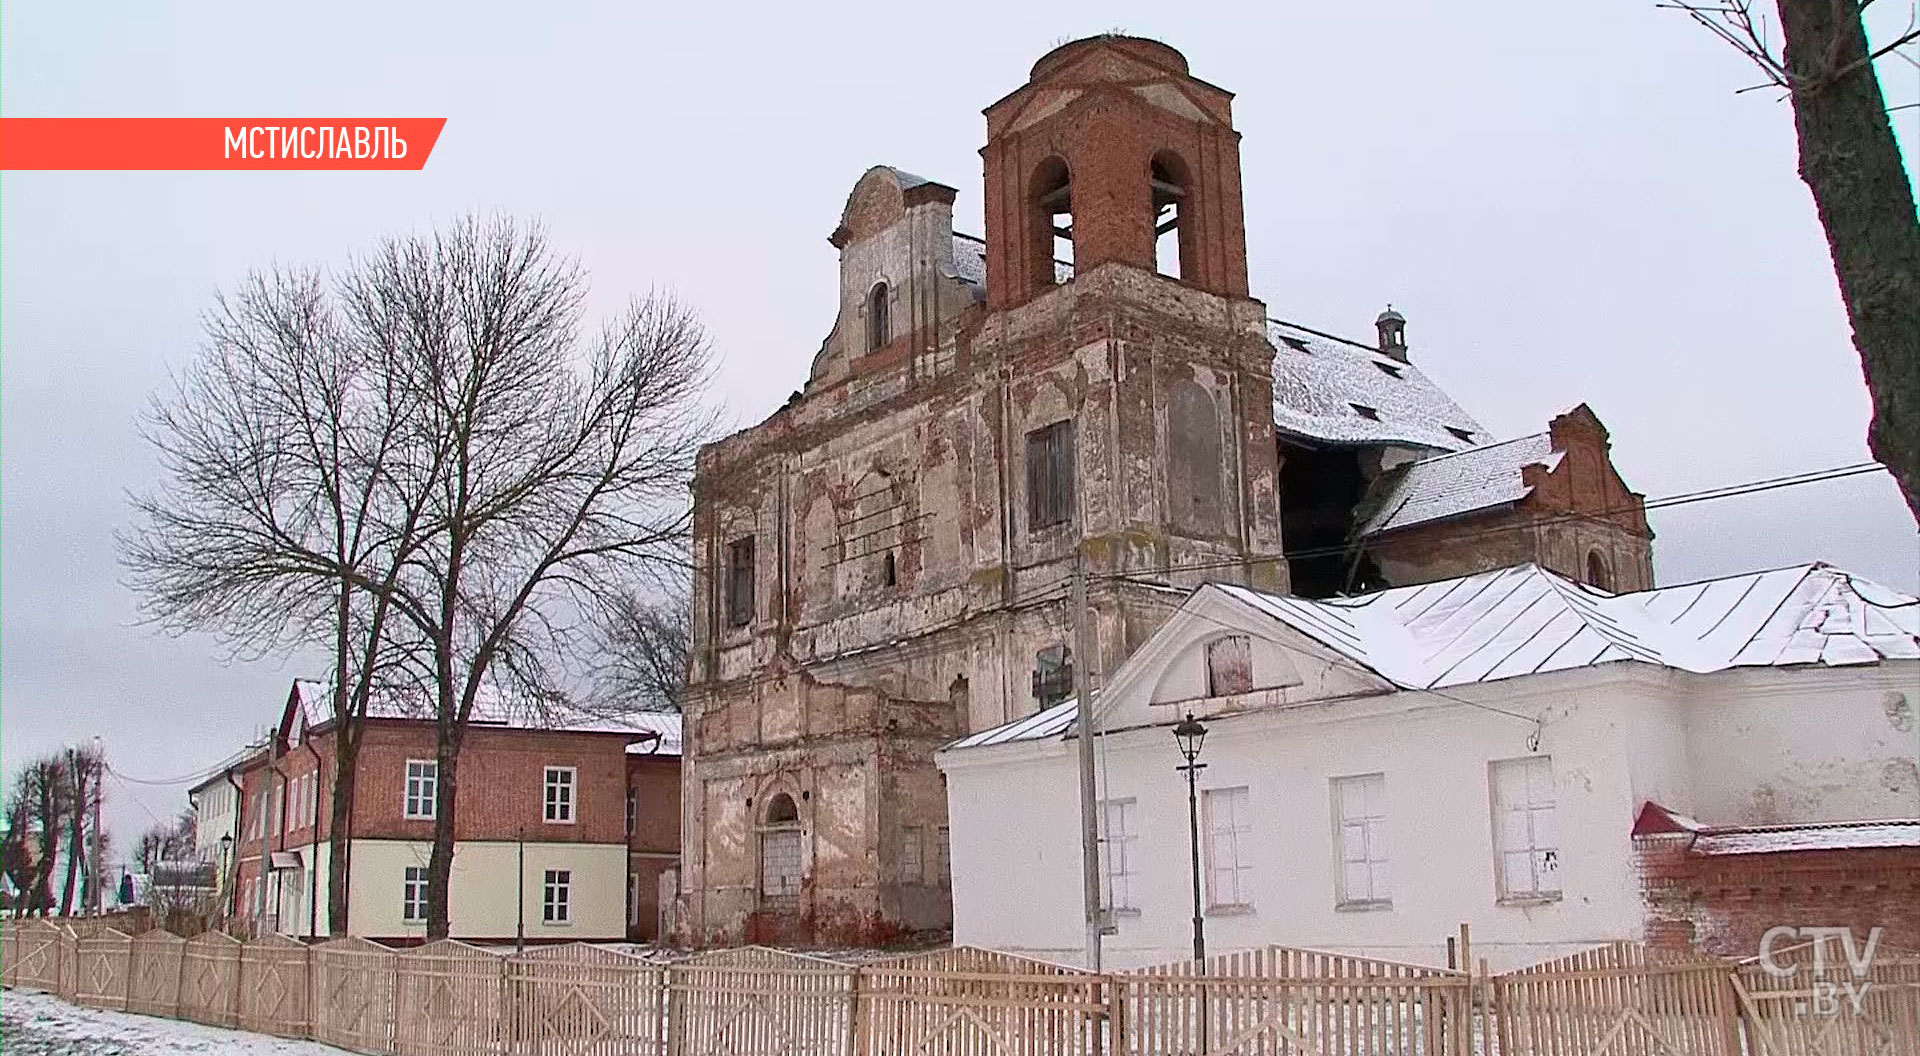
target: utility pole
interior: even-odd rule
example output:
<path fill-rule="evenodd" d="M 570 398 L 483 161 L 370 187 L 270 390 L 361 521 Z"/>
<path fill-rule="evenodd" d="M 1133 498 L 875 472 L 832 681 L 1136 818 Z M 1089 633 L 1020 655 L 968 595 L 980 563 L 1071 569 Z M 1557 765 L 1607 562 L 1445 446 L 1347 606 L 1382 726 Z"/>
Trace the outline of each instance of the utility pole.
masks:
<path fill-rule="evenodd" d="M 102 852 L 101 807 L 103 797 L 103 782 L 105 770 L 103 739 L 97 734 L 93 736 L 92 768 L 94 772 L 92 783 L 90 862 L 88 873 L 89 881 L 87 886 L 89 907 L 93 916 L 100 916 L 102 909 Z"/>
<path fill-rule="evenodd" d="M 1089 611 L 1087 575 L 1084 550 L 1076 553 L 1071 586 L 1071 601 L 1075 625 L 1075 653 L 1073 668 L 1077 705 L 1078 762 L 1083 854 L 1083 899 L 1085 915 L 1087 968 L 1094 972 L 1102 971 L 1102 930 L 1100 862 L 1090 677 L 1095 649 Z"/>

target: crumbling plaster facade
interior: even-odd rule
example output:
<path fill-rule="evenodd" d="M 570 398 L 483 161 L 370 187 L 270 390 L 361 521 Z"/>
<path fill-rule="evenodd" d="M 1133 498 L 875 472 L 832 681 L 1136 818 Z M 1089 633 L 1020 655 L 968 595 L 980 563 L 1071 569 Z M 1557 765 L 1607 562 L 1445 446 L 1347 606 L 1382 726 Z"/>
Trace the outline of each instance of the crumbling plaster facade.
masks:
<path fill-rule="evenodd" d="M 1070 281 L 997 294 L 1001 273 L 990 266 L 983 285 L 955 257 L 950 188 L 879 167 L 858 181 L 831 241 L 841 251 L 841 311 L 803 390 L 764 423 L 711 446 L 700 455 L 695 490 L 695 650 L 687 699 L 685 915 L 692 941 L 880 942 L 951 925 L 944 866 L 945 792 L 931 752 L 953 737 L 1035 711 L 1035 655 L 1074 641 L 1067 587 L 1076 562 L 1085 561 L 1097 651 L 1091 671 L 1110 669 L 1157 627 L 1185 586 L 1216 578 L 1282 589 L 1270 363 L 1263 305 L 1244 297 L 1244 248 L 1210 257 L 1240 263 L 1229 295 L 1152 272 L 1152 213 L 1139 209 L 1148 267 L 1131 258 L 1081 266 Z M 1061 84 L 1115 77 L 1176 95 L 1209 94 L 1209 109 L 1173 122 L 1225 121 L 1223 93 L 1195 83 L 1159 44 L 1141 51 L 1125 39 L 1079 42 L 1079 53 L 1035 68 L 1042 114 L 1013 132 L 1068 157 L 1078 183 L 1118 184 L 1103 168 L 1126 166 L 1144 182 L 1155 135 L 1137 130 L 1126 153 L 1101 132 L 1115 123 L 1161 125 L 1159 97 L 1093 92 L 1060 106 Z M 1030 433 L 1070 421 L 1068 512 L 1055 523 L 1031 510 Z M 798 805 L 804 880 L 797 896 L 769 896 L 766 808 L 783 791 Z M 751 546 L 751 614 L 729 591 Z M 1231 183 L 1233 228 L 1207 237 L 1239 237 L 1237 165 Z M 1019 92 L 995 107 L 1020 108 Z"/>

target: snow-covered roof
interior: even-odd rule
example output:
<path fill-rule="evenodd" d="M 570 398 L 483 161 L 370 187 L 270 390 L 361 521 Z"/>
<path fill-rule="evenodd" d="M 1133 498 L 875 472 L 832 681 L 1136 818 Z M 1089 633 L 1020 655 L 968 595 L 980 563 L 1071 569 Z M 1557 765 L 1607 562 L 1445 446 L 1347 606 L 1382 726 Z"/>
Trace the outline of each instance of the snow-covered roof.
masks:
<path fill-rule="evenodd" d="M 1486 443 L 1491 438 L 1482 427 L 1413 364 L 1397 360 L 1370 347 L 1281 321 L 1269 320 L 1269 336 L 1277 352 L 1273 367 L 1275 424 L 1281 432 L 1323 442 L 1358 445 L 1394 444 L 1456 451 Z"/>
<path fill-rule="evenodd" d="M 658 744 L 652 740 L 639 741 L 627 746 L 627 754 L 678 756 L 682 753 L 682 723 L 680 714 L 657 712 L 640 712 L 623 716 L 624 720 L 632 724 L 644 733 L 659 734 Z"/>
<path fill-rule="evenodd" d="M 1561 456 L 1552 449 L 1550 433 L 1545 432 L 1422 459 L 1397 468 L 1386 485 L 1381 500 L 1360 530 L 1363 537 L 1519 502 L 1531 489 L 1523 479 L 1523 467 L 1538 463 L 1552 470 Z"/>
<path fill-rule="evenodd" d="M 1708 829 L 1700 834 L 1690 848 L 1695 853 L 1712 856 L 1830 850 L 1920 847 L 1920 820 L 1891 820 L 1887 821 Z"/>
<path fill-rule="evenodd" d="M 1407 688 L 1442 688 L 1628 659 L 1704 674 L 1733 667 L 1871 664 L 1886 659 L 1920 659 L 1920 602 L 1826 564 L 1810 564 L 1619 595 L 1580 584 L 1532 564 L 1350 598 L 1315 601 L 1223 585 L 1216 587 Z"/>
<path fill-rule="evenodd" d="M 1618 595 L 1588 587 L 1531 564 L 1421 585 L 1396 588 L 1351 598 L 1313 600 L 1215 583 L 1198 589 L 1220 592 L 1405 689 L 1438 689 L 1630 660 L 1703 674 L 1742 667 L 1872 664 L 1891 659 L 1920 659 L 1920 600 L 1827 565 L 1816 563 Z M 954 749 L 1062 736 L 1074 727 L 1074 705 L 1070 702 L 954 742 Z"/>
<path fill-rule="evenodd" d="M 1636 836 L 1678 836 L 1690 838 L 1687 849 L 1692 853 L 1711 856 L 1838 850 L 1920 847 L 1920 819 L 1803 823 L 1750 826 L 1709 826 L 1650 801 L 1644 805 L 1632 833 Z"/>
<path fill-rule="evenodd" d="M 471 720 L 476 726 L 545 730 L 565 732 L 640 735 L 660 733 L 664 742 L 661 750 L 678 754 L 681 736 L 679 714 L 644 712 L 602 714 L 579 709 L 561 710 L 533 705 L 517 706 L 490 692 L 475 701 Z M 375 692 L 367 704 L 369 719 L 430 721 L 434 716 L 433 702 L 428 694 L 388 690 Z M 331 684 L 304 679 L 295 681 L 293 691 L 307 727 L 314 727 L 333 720 Z"/>

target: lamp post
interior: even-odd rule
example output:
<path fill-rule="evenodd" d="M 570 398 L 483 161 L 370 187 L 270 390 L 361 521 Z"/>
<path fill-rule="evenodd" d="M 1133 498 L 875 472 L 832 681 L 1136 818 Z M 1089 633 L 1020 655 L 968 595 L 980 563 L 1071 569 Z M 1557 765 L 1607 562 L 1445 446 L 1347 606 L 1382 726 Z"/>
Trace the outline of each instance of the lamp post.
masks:
<path fill-rule="evenodd" d="M 1190 848 L 1191 852 L 1193 955 L 1196 964 L 1203 964 L 1205 956 L 1205 946 L 1201 896 L 1200 851 L 1198 826 L 1197 791 L 1197 773 L 1207 765 L 1196 761 L 1208 730 L 1189 712 L 1173 732 L 1186 764 L 1175 769 L 1186 774 L 1189 793 Z"/>
<path fill-rule="evenodd" d="M 219 839 L 219 862 L 218 866 L 221 886 L 229 888 L 226 892 L 230 902 L 237 900 L 237 876 L 232 876 L 232 851 L 234 840 L 233 835 L 225 834 Z M 229 908 L 229 914 L 237 914 L 237 904 Z"/>

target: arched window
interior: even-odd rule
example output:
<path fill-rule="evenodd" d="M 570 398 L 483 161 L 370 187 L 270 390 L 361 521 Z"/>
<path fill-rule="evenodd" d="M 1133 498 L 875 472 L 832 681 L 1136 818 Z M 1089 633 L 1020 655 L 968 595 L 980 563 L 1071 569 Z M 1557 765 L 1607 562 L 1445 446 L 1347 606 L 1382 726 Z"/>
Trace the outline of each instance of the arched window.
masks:
<path fill-rule="evenodd" d="M 1070 276 L 1074 259 L 1071 181 L 1069 171 L 1063 160 L 1054 157 L 1041 162 L 1031 182 L 1029 262 L 1031 287 L 1036 291 L 1055 284 L 1058 277 L 1055 260 L 1065 263 Z"/>
<path fill-rule="evenodd" d="M 1608 591 L 1614 590 L 1613 578 L 1608 563 L 1599 550 L 1589 551 L 1587 559 L 1586 579 L 1589 585 Z"/>
<path fill-rule="evenodd" d="M 1149 172 L 1155 229 L 1155 263 L 1157 272 L 1177 278 L 1183 277 L 1183 266 L 1191 234 L 1183 223 L 1189 209 L 1188 200 L 1192 188 L 1187 165 L 1179 156 L 1169 151 L 1161 151 L 1152 158 Z"/>
<path fill-rule="evenodd" d="M 761 893 L 764 899 L 778 901 L 795 899 L 799 895 L 803 873 L 803 857 L 797 807 L 792 797 L 784 792 L 772 796 L 765 813 L 765 823 L 761 836 Z"/>
<path fill-rule="evenodd" d="M 884 347 L 891 339 L 891 332 L 889 314 L 889 287 L 884 281 L 872 286 L 867 299 L 868 352 L 876 351 Z"/>
<path fill-rule="evenodd" d="M 1224 457 L 1219 416 L 1214 397 L 1194 380 L 1183 380 L 1170 387 L 1167 413 L 1169 453 L 1167 475 L 1171 520 L 1176 531 L 1196 535 L 1217 535 L 1223 533 L 1226 512 L 1222 484 Z"/>

